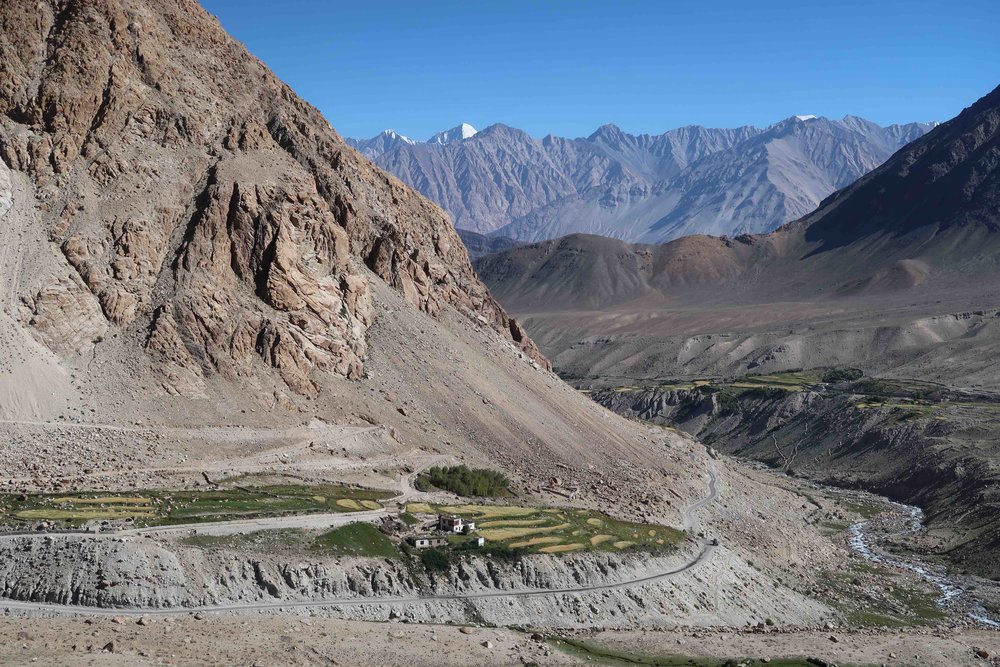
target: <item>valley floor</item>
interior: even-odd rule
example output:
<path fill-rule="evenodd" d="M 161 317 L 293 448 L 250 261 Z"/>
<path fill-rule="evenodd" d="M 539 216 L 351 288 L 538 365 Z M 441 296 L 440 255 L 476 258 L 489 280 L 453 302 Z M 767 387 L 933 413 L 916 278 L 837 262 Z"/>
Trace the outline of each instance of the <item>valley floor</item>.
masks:
<path fill-rule="evenodd" d="M 343 665 L 395 667 L 486 665 L 678 664 L 721 665 L 726 658 L 765 659 L 797 658 L 783 664 L 807 665 L 806 657 L 825 661 L 810 664 L 877 665 L 979 666 L 997 663 L 994 657 L 1000 652 L 1000 634 L 977 630 L 852 631 L 848 630 L 754 632 L 727 630 L 683 629 L 664 631 L 609 631 L 574 635 L 571 640 L 596 651 L 568 650 L 549 636 L 508 628 L 350 621 L 337 619 L 269 614 L 196 618 L 192 615 L 161 619 L 33 619 L 30 623 L 14 618 L 0 619 L 0 664 L 72 667 L 97 664 L 126 666 L 251 664 L 262 665 Z M 669 656 L 688 656 L 697 662 L 667 662 Z M 619 660 L 598 657 L 597 653 L 621 656 Z"/>
<path fill-rule="evenodd" d="M 403 446 L 382 429 L 311 422 L 282 428 L 159 429 L 141 425 L 115 427 L 60 423 L 6 423 L 7 495 L 0 497 L 0 513 L 39 520 L 62 511 L 85 520 L 94 513 L 139 512 L 148 525 L 93 535 L 28 524 L 0 539 L 0 664 L 346 664 L 350 665 L 671 664 L 722 665 L 725 658 L 793 658 L 789 666 L 811 657 L 841 664 L 984 664 L 974 653 L 992 656 L 1000 649 L 1000 634 L 978 629 L 963 613 L 935 608 L 937 590 L 911 573 L 872 566 L 850 550 L 847 528 L 874 510 L 707 450 L 693 438 L 647 427 L 666 455 L 686 463 L 686 478 L 699 486 L 682 496 L 669 486 L 658 489 L 660 508 L 636 515 L 600 501 L 617 493 L 615 481 L 583 488 L 576 499 L 525 486 L 515 501 L 479 506 L 441 491 L 424 492 L 413 485 L 420 470 L 454 461 L 450 456 Z M 539 545 L 519 562 L 457 552 L 444 574 L 422 569 L 421 560 L 398 553 L 316 551 L 323 530 L 372 522 L 420 511 L 433 515 L 447 505 L 491 513 L 499 531 L 535 536 Z M 269 499 L 293 503 L 293 516 L 240 517 L 238 512 L 257 512 Z M 640 542 L 645 539 L 651 551 L 635 550 L 611 525 L 624 520 Z M 128 459 L 88 459 L 88 451 L 110 445 Z M 656 536 L 681 535 L 678 547 L 657 552 Z M 577 554 L 544 551 L 557 540 L 572 542 Z M 71 450 L 77 457 L 57 476 L 57 459 Z M 32 441 L 43 443 L 30 458 L 25 446 Z M 260 495 L 240 495 L 256 484 Z"/>

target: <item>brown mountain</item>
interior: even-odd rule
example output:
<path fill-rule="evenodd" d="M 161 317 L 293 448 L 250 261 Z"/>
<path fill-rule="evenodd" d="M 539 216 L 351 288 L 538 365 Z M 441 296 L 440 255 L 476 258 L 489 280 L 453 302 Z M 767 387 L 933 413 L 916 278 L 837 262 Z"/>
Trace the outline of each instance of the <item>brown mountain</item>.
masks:
<path fill-rule="evenodd" d="M 578 376 L 643 377 L 739 372 L 819 365 L 855 364 L 907 373 L 928 373 L 943 380 L 972 372 L 972 380 L 996 384 L 997 368 L 976 355 L 997 348 L 997 320 L 977 311 L 994 307 L 1000 276 L 1000 88 L 903 149 L 870 174 L 826 199 L 816 211 L 767 235 L 747 235 L 733 239 L 693 236 L 659 246 L 627 244 L 598 237 L 574 236 L 515 249 L 481 259 L 476 268 L 503 304 L 529 321 L 529 328 L 562 371 Z"/>
<path fill-rule="evenodd" d="M 464 247 L 443 211 L 350 149 L 322 117 L 222 30 L 217 21 L 193 1 L 104 0 L 60 2 L 6 2 L 0 9 L 0 268 L 3 303 L 0 334 L 6 348 L 0 418 L 48 425 L 65 420 L 108 423 L 143 421 L 179 426 L 230 423 L 300 424 L 309 418 L 382 427 L 395 448 L 412 447 L 467 456 L 544 477 L 556 463 L 660 461 L 635 427 L 610 415 L 561 384 L 524 330 L 500 307 L 474 273 Z"/>

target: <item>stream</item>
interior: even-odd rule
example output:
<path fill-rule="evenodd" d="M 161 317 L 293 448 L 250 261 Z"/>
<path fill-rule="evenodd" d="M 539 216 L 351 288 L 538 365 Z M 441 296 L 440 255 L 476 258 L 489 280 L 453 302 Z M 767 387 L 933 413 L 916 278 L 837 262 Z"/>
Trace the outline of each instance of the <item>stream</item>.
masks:
<path fill-rule="evenodd" d="M 940 569 L 879 551 L 875 545 L 876 541 L 871 534 L 874 528 L 885 535 L 905 535 L 917 533 L 923 529 L 924 513 L 920 508 L 892 501 L 880 496 L 872 496 L 894 508 L 895 512 L 851 525 L 848 530 L 850 547 L 856 552 L 871 562 L 910 571 L 939 589 L 941 594 L 937 601 L 937 606 L 942 609 L 959 610 L 975 621 L 991 628 L 1000 628 L 1000 622 L 990 617 L 987 611 L 961 586 L 951 577 L 941 572 Z"/>

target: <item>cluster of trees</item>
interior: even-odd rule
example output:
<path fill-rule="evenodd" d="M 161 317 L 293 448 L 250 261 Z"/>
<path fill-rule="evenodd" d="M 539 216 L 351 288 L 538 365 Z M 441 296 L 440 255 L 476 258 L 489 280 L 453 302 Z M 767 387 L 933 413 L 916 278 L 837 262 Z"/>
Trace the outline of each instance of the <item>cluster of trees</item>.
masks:
<path fill-rule="evenodd" d="M 823 374 L 822 379 L 823 383 L 833 384 L 843 382 L 853 382 L 863 377 L 863 372 L 857 369 L 849 368 L 833 368 L 828 370 Z"/>
<path fill-rule="evenodd" d="M 464 465 L 448 467 L 434 467 L 420 474 L 416 481 L 416 487 L 424 492 L 435 488 L 451 492 L 461 496 L 474 497 L 493 497 L 510 495 L 509 480 L 505 474 L 494 470 L 486 469 L 472 469 Z"/>

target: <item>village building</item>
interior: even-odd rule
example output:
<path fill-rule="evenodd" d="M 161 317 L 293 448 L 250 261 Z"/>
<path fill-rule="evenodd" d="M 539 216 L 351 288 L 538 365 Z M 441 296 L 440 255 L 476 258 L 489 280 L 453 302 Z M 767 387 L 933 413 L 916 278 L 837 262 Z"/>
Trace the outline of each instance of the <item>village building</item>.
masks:
<path fill-rule="evenodd" d="M 431 536 L 411 536 L 406 538 L 408 543 L 419 549 L 438 547 L 447 545 L 447 538 Z"/>
<path fill-rule="evenodd" d="M 452 514 L 439 514 L 438 529 L 445 532 L 461 534 L 471 532 L 475 530 L 476 526 L 475 522 Z"/>

